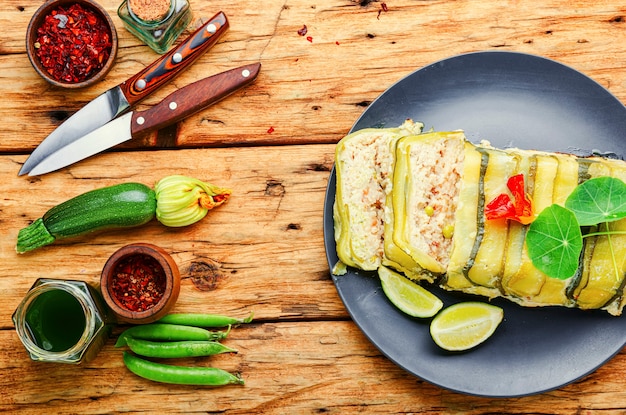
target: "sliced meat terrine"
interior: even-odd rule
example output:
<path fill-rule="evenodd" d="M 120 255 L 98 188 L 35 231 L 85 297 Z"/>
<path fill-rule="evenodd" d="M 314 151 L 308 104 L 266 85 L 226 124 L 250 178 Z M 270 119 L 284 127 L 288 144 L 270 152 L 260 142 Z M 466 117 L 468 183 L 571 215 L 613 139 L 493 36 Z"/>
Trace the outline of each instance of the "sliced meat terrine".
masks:
<path fill-rule="evenodd" d="M 366 270 L 375 270 L 381 265 L 391 266 L 413 280 L 433 282 L 446 289 L 490 297 L 503 296 L 524 306 L 562 306 L 586 309 L 602 309 L 619 316 L 624 306 L 624 277 L 626 273 L 626 235 L 616 233 L 609 237 L 601 235 L 585 238 L 578 271 L 566 279 L 551 278 L 532 265 L 526 244 L 527 223 L 504 219 L 485 219 L 485 207 L 490 201 L 507 192 L 507 178 L 521 175 L 525 178 L 525 191 L 533 202 L 533 217 L 552 204 L 563 205 L 576 186 L 590 178 L 608 176 L 626 180 L 626 162 L 595 157 L 581 158 L 573 155 L 514 149 L 498 150 L 486 144 L 476 145 L 469 142 L 461 131 L 419 133 L 411 122 L 398 129 L 370 129 L 358 131 L 344 138 L 337 146 L 336 157 L 337 190 L 334 208 L 335 236 L 339 260 L 346 265 Z M 626 231 L 626 219 L 611 223 L 611 231 Z"/>

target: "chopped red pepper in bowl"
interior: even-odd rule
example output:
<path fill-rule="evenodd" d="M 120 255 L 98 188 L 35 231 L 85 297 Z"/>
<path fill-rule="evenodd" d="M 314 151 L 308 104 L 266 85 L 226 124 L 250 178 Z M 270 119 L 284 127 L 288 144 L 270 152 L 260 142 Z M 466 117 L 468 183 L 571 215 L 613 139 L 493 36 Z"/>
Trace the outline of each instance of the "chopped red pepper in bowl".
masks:
<path fill-rule="evenodd" d="M 137 324 L 146 324 L 157 320 L 167 314 L 177 300 L 180 289 L 180 275 L 177 265 L 168 253 L 156 245 L 141 243 L 123 246 L 108 259 L 103 269 L 101 277 L 101 286 L 102 296 L 119 321 Z"/>
<path fill-rule="evenodd" d="M 163 297 L 166 285 L 166 279 L 164 270 L 157 260 L 148 255 L 142 254 L 128 256 L 119 261 L 115 267 L 112 275 L 110 285 L 111 293 L 122 306 L 130 311 L 141 312 L 148 310 L 155 306 Z"/>
<path fill-rule="evenodd" d="M 78 88 L 90 85 L 102 79 L 111 68 L 117 53 L 117 35 L 114 24 L 105 10 L 93 0 L 59 0 L 45 3 L 34 14 L 28 27 L 26 39 L 27 52 L 32 65 L 43 78 L 55 85 L 68 88 Z"/>

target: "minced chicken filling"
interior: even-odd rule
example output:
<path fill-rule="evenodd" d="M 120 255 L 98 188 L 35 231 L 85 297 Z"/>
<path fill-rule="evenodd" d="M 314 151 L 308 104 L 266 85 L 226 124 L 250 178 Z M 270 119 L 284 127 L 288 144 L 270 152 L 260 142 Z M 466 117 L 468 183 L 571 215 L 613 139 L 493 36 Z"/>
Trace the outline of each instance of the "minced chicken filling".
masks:
<path fill-rule="evenodd" d="M 362 136 L 360 140 L 348 142 L 338 161 L 342 163 L 341 182 L 343 198 L 343 202 L 347 205 L 350 216 L 350 229 L 353 254 L 357 257 L 371 262 L 376 267 L 380 264 L 383 248 L 383 214 L 385 203 L 385 195 L 384 186 L 388 185 L 391 166 L 392 155 L 389 150 L 389 142 L 396 135 L 380 133 L 374 133 Z"/>
<path fill-rule="evenodd" d="M 451 246 L 455 211 L 458 198 L 461 174 L 464 155 L 464 141 L 454 139 L 442 139 L 440 140 L 412 144 L 410 154 L 413 164 L 409 200 L 411 216 L 408 220 L 409 238 L 411 245 L 428 254 L 445 267 L 448 263 Z"/>

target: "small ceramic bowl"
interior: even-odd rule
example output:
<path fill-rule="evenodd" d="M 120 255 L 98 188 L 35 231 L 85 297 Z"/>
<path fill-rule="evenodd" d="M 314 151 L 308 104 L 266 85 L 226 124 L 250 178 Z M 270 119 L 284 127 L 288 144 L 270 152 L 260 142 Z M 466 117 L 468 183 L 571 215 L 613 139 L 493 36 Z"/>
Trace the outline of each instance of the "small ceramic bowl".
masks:
<path fill-rule="evenodd" d="M 101 275 L 100 286 L 103 298 L 116 317 L 119 322 L 138 324 L 145 324 L 153 322 L 166 315 L 178 299 L 180 288 L 180 275 L 178 267 L 170 255 L 161 248 L 155 245 L 143 243 L 138 243 L 125 246 L 116 251 L 106 262 Z"/>
<path fill-rule="evenodd" d="M 50 83 L 56 86 L 66 88 L 83 88 L 94 84 L 103 79 L 112 67 L 117 55 L 118 45 L 118 39 L 116 29 L 111 18 L 104 8 L 95 1 L 91 0 L 48 0 L 34 13 L 28 26 L 26 36 L 26 46 L 27 54 L 32 65 L 38 74 Z M 74 4 L 78 4 L 85 10 L 94 12 L 97 17 L 103 21 L 109 32 L 111 46 L 109 50 L 108 59 L 101 63 L 96 61 L 96 66 L 103 65 L 98 69 L 93 71 L 84 79 L 82 78 L 78 81 L 70 81 L 56 78 L 48 72 L 37 52 L 42 46 L 38 39 L 38 29 L 44 24 L 46 17 L 50 15 L 61 6 L 66 10 Z M 67 16 L 57 18 L 61 26 L 66 26 L 68 23 L 64 21 Z M 56 56 L 58 49 L 54 49 L 48 54 Z M 54 42 L 56 46 L 60 42 Z"/>

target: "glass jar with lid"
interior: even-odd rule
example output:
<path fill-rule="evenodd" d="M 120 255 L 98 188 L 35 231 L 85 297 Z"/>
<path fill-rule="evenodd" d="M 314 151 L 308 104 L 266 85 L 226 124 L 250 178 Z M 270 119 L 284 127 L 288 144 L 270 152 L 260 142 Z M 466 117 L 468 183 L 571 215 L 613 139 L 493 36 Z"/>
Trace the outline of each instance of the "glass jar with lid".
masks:
<path fill-rule="evenodd" d="M 156 52 L 162 54 L 166 52 L 191 21 L 191 10 L 188 0 L 124 0 L 118 9 L 118 14 L 127 30 L 133 34 Z"/>
<path fill-rule="evenodd" d="M 93 359 L 110 335 L 114 321 L 114 317 L 104 303 L 100 293 L 88 284 L 82 281 L 47 279 L 38 279 L 18 306 L 12 317 L 18 336 L 33 360 L 38 361 L 79 364 Z"/>

